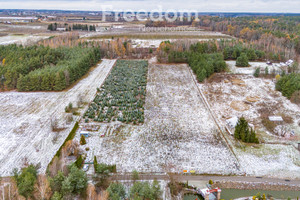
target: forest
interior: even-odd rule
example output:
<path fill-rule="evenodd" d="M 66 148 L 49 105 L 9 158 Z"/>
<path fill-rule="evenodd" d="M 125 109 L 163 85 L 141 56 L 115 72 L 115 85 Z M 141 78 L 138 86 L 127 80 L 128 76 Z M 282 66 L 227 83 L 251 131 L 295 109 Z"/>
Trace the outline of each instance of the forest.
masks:
<path fill-rule="evenodd" d="M 147 21 L 145 25 L 152 27 L 178 26 L 183 25 L 189 25 L 207 30 L 221 32 L 233 36 L 245 43 L 248 47 L 252 47 L 257 50 L 267 52 L 266 58 L 267 58 L 273 61 L 285 61 L 289 59 L 298 60 L 300 52 L 300 16 L 254 16 L 234 17 L 228 16 L 224 17 L 214 16 L 200 16 L 197 21 L 194 16 L 189 21 L 186 17 L 182 20 L 178 19 L 172 22 L 162 21 L 157 22 Z"/>
<path fill-rule="evenodd" d="M 67 47 L 52 48 L 41 46 L 32 46 L 26 47 L 14 45 L 0 46 L 0 60 L 2 60 L 2 65 L 0 65 L 0 75 L 1 79 L 0 84 L 0 89 L 18 89 L 18 91 L 59 91 L 66 88 L 79 79 L 93 66 L 101 59 L 99 48 L 78 46 L 73 48 Z"/>
<path fill-rule="evenodd" d="M 248 44 L 256 47 L 256 49 L 262 50 L 268 53 L 267 57 L 272 60 L 283 61 L 289 59 L 297 59 L 297 57 L 300 53 L 300 16 L 259 16 L 243 17 L 224 17 L 224 18 L 212 16 L 202 16 L 198 22 L 194 21 L 192 25 L 201 27 L 213 31 L 219 31 L 241 39 Z"/>

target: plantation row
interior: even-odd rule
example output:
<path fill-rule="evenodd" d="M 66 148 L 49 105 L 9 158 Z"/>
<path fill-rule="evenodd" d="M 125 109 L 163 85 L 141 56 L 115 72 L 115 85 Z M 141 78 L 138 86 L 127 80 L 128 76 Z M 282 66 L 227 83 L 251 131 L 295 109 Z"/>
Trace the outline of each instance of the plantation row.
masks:
<path fill-rule="evenodd" d="M 15 45 L 0 46 L 0 60 L 2 60 L 2 65 L 0 68 L 0 87 L 5 87 L 9 89 L 17 89 L 20 91 L 51 91 L 53 90 L 58 91 L 64 89 L 79 79 L 94 65 L 100 60 L 100 50 L 96 48 L 90 48 L 76 47 L 70 48 L 66 47 L 62 47 L 54 49 L 49 47 L 39 46 L 24 47 Z"/>
<path fill-rule="evenodd" d="M 118 60 L 112 71 L 101 88 L 98 92 L 94 100 L 86 112 L 84 116 L 86 120 L 91 119 L 95 121 L 104 122 L 116 121 L 116 120 L 127 123 L 131 123 L 136 124 L 144 122 L 144 107 L 146 93 L 147 75 L 148 66 L 147 61 L 125 60 Z"/>

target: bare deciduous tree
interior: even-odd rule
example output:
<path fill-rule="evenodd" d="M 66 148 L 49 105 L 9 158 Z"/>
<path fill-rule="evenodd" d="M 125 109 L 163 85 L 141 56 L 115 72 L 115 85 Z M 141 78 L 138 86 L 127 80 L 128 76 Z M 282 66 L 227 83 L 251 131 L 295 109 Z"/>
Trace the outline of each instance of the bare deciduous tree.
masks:
<path fill-rule="evenodd" d="M 35 186 L 36 190 L 36 194 L 35 195 L 36 199 L 47 200 L 49 200 L 51 196 L 51 190 L 49 182 L 46 175 L 42 174 L 37 177 L 37 182 Z"/>

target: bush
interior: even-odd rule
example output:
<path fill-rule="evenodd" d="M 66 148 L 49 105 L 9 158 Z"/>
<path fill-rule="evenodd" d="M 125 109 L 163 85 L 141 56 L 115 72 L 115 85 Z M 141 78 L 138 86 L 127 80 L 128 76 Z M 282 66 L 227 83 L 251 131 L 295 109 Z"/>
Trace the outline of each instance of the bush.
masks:
<path fill-rule="evenodd" d="M 260 68 L 256 68 L 255 73 L 254 71 L 254 76 L 257 77 L 259 77 L 260 73 Z"/>
<path fill-rule="evenodd" d="M 267 118 L 263 118 L 265 119 L 262 119 L 262 123 L 264 126 L 268 131 L 273 132 L 276 126 L 276 124 L 268 119 Z"/>
<path fill-rule="evenodd" d="M 290 101 L 291 99 L 291 102 L 296 103 L 294 104 L 300 105 L 300 90 L 295 92 L 292 94 Z"/>
<path fill-rule="evenodd" d="M 135 169 L 132 173 L 132 177 L 134 181 L 138 180 L 139 178 L 139 174 Z"/>
<path fill-rule="evenodd" d="M 154 180 L 152 185 L 149 184 L 149 182 L 135 182 L 133 186 L 131 187 L 130 191 L 130 195 L 131 199 L 159 199 L 161 195 L 161 191 L 160 186 L 157 180 Z"/>
<path fill-rule="evenodd" d="M 249 61 L 247 55 L 244 53 L 243 53 L 237 58 L 236 62 L 236 66 L 241 67 L 248 67 L 249 65 Z"/>
<path fill-rule="evenodd" d="M 120 200 L 125 199 L 126 195 L 126 192 L 124 186 L 120 183 L 111 183 L 107 189 L 107 190 L 109 194 L 109 199 L 116 200 Z"/>

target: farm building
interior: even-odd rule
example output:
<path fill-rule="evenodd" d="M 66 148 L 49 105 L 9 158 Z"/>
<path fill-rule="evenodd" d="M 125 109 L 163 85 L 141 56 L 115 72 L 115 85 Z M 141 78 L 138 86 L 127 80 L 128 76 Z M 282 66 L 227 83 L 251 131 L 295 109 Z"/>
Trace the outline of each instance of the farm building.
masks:
<path fill-rule="evenodd" d="M 83 135 L 85 137 L 89 137 L 89 132 L 85 131 L 81 131 L 80 134 L 81 137 Z"/>

